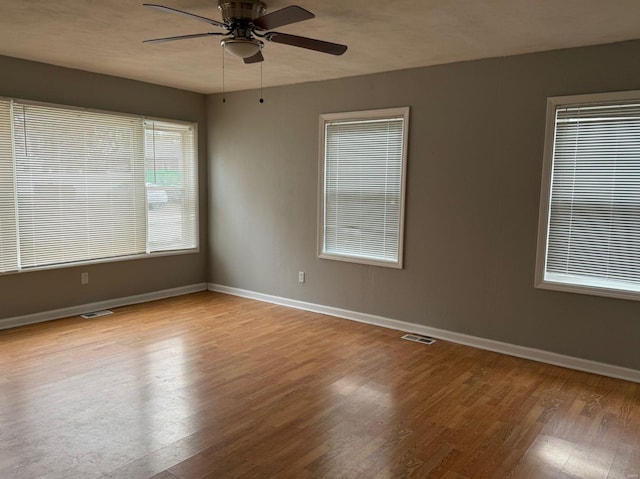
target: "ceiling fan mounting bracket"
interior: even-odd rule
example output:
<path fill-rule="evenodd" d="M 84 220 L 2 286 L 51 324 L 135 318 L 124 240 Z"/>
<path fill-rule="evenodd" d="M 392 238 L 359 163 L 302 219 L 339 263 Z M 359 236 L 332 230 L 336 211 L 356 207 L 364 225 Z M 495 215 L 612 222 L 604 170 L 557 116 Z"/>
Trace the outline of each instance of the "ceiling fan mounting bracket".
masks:
<path fill-rule="evenodd" d="M 239 1 L 227 0 L 218 0 L 218 7 L 222 13 L 223 21 L 228 24 L 239 23 L 248 23 L 252 20 L 260 17 L 266 14 L 267 7 L 265 3 L 260 0 L 243 0 Z"/>

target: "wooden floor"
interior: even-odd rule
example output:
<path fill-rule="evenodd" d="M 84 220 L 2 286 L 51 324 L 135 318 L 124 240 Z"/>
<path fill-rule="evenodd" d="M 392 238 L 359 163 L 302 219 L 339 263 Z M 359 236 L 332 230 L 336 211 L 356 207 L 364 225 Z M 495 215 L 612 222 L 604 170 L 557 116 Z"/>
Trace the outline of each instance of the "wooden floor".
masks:
<path fill-rule="evenodd" d="M 640 384 L 572 371 L 440 341 L 430 346 L 401 340 L 399 332 L 215 293 L 207 292 L 117 309 L 113 315 L 88 320 L 73 318 L 0 332 L 0 479 L 66 478 L 188 479 L 253 478 L 581 478 L 638 479 L 640 472 Z"/>

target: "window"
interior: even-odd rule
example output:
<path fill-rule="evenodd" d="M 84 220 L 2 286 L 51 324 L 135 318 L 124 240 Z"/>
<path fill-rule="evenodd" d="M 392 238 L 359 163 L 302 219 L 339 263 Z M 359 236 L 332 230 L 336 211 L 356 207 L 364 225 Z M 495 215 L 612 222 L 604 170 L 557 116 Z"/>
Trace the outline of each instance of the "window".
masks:
<path fill-rule="evenodd" d="M 620 93 L 552 98 L 548 100 L 547 125 L 541 205 L 536 282 L 538 287 L 640 300 L 640 92 Z"/>
<path fill-rule="evenodd" d="M 171 250 L 193 250 L 197 248 L 197 204 L 195 124 L 151 120 L 129 115 L 94 111 L 13 100 L 0 99 L 0 273 L 66 265 L 90 261 L 115 259 Z"/>
<path fill-rule="evenodd" d="M 318 256 L 324 258 L 374 265 L 402 268 L 402 258 L 406 157 L 409 111 L 409 107 L 349 113 L 323 114 L 320 119 L 320 198 Z"/>
<path fill-rule="evenodd" d="M 195 126 L 171 122 L 150 120 L 145 122 L 145 181 L 147 186 L 148 216 L 148 246 L 150 252 L 178 250 L 197 247 L 197 200 Z"/>

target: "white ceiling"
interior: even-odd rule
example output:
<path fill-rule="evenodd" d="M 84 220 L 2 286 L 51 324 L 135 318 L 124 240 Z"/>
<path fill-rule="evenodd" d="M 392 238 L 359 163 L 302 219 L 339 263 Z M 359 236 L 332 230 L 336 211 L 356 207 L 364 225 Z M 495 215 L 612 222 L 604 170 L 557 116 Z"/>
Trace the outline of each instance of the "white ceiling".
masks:
<path fill-rule="evenodd" d="M 267 0 L 269 12 L 295 3 L 311 11 L 317 18 L 280 28 L 278 31 L 347 44 L 350 50 L 340 57 L 268 42 L 264 47 L 263 79 L 264 87 L 337 78 L 482 58 L 620 41 L 640 38 L 640 0 L 292 0 Z M 0 0 L 0 54 L 170 86 L 203 93 L 221 92 L 222 88 L 222 57 L 218 39 L 211 37 L 156 44 L 141 44 L 146 39 L 217 30 L 198 21 L 144 7 L 141 0 Z M 246 65 L 239 59 L 226 54 L 226 87 L 228 91 L 258 88 L 260 84 L 260 64 Z M 220 20 L 217 0 L 147 0 L 159 4 Z"/>

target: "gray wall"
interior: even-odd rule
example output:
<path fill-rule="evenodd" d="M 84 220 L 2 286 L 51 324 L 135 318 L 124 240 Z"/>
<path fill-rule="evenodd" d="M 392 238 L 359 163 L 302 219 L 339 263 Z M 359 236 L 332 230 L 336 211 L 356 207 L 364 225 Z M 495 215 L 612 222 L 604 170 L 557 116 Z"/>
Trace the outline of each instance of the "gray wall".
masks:
<path fill-rule="evenodd" d="M 204 95 L 117 78 L 0 56 L 0 96 L 41 101 L 190 121 L 199 122 L 200 234 L 201 253 L 195 254 L 117 262 L 51 270 L 0 275 L 0 319 L 116 298 L 205 282 L 207 278 L 207 233 L 208 225 L 207 204 L 206 115 Z M 83 270 L 89 272 L 89 285 L 80 285 L 80 274 Z"/>
<path fill-rule="evenodd" d="M 258 104 L 258 91 L 228 94 L 224 105 L 219 95 L 207 96 L 210 190 L 210 279 L 214 283 L 392 318 L 640 370 L 640 302 L 541 290 L 533 288 L 546 103 L 547 96 L 640 89 L 640 41 L 616 44 L 462 63 L 264 90 L 265 104 Z M 411 106 L 404 270 L 397 270 L 318 259 L 316 253 L 318 154 L 318 114 L 401 106 Z M 307 272 L 306 284 L 296 282 L 299 269 Z"/>

